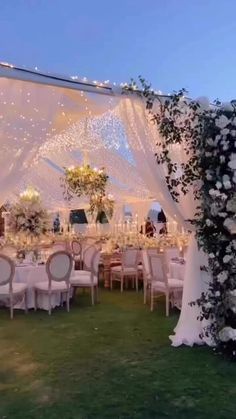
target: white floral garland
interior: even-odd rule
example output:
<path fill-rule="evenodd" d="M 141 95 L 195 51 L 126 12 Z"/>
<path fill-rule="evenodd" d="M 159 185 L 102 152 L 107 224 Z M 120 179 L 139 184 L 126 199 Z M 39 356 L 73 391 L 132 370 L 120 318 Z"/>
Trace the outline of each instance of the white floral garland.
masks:
<path fill-rule="evenodd" d="M 192 101 L 185 99 L 186 92 L 182 90 L 168 98 L 157 98 L 150 86 L 144 79 L 140 78 L 141 87 L 140 89 L 133 83 L 125 89 L 134 90 L 146 100 L 147 108 L 153 121 L 162 137 L 166 141 L 158 143 L 157 164 L 164 164 L 167 169 L 166 181 L 174 200 L 178 201 L 180 193 L 187 194 L 190 186 L 194 186 L 195 197 L 200 203 L 195 218 L 192 222 L 196 225 L 196 232 L 199 245 L 209 257 L 209 268 L 211 272 L 212 280 L 207 293 L 203 293 L 200 299 L 192 304 L 199 304 L 201 308 L 200 320 L 206 319 L 209 326 L 205 328 L 204 335 L 213 337 L 217 348 L 236 360 L 236 198 L 236 106 L 234 102 L 222 105 L 218 102 L 210 108 L 208 100 Z M 174 143 L 182 146 L 185 153 L 189 158 L 187 162 L 182 165 L 182 176 L 177 177 L 178 166 L 168 151 Z M 159 107 L 153 107 L 153 103 L 159 100 Z"/>

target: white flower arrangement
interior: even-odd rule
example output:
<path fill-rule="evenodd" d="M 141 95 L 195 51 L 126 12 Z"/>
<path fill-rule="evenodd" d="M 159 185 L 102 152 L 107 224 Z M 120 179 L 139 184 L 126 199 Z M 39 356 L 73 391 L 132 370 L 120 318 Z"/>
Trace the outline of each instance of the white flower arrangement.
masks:
<path fill-rule="evenodd" d="M 231 340 L 235 341 L 236 339 L 236 329 L 232 328 L 233 327 L 225 326 L 219 333 L 219 337 L 222 342 L 229 342 L 227 341 Z"/>
<path fill-rule="evenodd" d="M 48 227 L 48 222 L 49 220 L 47 212 L 42 206 L 40 196 L 38 192 L 34 188 L 30 187 L 21 193 L 17 203 L 11 207 L 10 211 L 9 222 L 9 229 L 12 234 L 19 234 L 23 233 L 27 236 L 34 237 L 39 237 L 40 235 L 45 233 Z"/>

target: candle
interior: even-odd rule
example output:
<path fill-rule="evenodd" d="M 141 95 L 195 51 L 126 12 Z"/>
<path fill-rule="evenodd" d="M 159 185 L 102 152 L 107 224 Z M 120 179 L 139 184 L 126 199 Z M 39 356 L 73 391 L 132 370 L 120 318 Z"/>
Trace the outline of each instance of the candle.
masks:
<path fill-rule="evenodd" d="M 173 233 L 176 233 L 177 229 L 177 222 L 175 221 L 173 221 Z"/>
<path fill-rule="evenodd" d="M 167 232 L 170 233 L 171 231 L 170 226 L 170 222 L 167 222 Z"/>

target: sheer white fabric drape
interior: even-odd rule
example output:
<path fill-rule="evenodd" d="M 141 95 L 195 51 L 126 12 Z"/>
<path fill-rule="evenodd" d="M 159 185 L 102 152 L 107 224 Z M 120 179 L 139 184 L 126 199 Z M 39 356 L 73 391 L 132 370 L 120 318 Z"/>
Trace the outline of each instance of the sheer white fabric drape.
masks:
<path fill-rule="evenodd" d="M 121 101 L 119 108 L 121 117 L 126 129 L 128 141 L 135 160 L 137 169 L 156 200 L 160 203 L 170 217 L 175 218 L 179 224 L 186 227 L 185 220 L 193 218 L 196 204 L 193 199 L 192 193 L 180 197 L 180 203 L 178 204 L 173 200 L 166 184 L 165 177 L 165 166 L 156 164 L 155 152 L 158 152 L 156 145 L 158 141 L 162 140 L 155 126 L 151 124 L 148 116 L 145 110 L 145 103 L 139 98 L 126 98 Z M 202 343 L 199 336 L 202 330 L 202 324 L 197 320 L 200 310 L 198 306 L 190 307 L 189 303 L 200 297 L 201 293 L 206 287 L 201 274 L 200 266 L 204 264 L 204 258 L 198 249 L 194 233 L 193 231 L 187 255 L 181 315 L 175 330 L 175 336 L 171 336 L 172 345 L 177 346 L 183 344 L 190 345 Z M 186 157 L 181 149 L 174 148 L 173 152 L 175 161 L 178 163 L 185 161 Z"/>
<path fill-rule="evenodd" d="M 139 228 L 144 221 L 147 216 L 151 206 L 152 202 L 150 201 L 139 201 L 141 202 L 137 202 L 130 204 L 130 206 L 132 210 L 132 215 L 134 219 L 137 213 L 137 217 Z"/>

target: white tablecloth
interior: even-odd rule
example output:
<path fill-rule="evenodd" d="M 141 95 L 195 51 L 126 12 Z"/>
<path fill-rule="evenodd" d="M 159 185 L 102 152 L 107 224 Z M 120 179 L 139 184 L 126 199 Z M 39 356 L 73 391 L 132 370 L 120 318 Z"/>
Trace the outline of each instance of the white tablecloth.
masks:
<path fill-rule="evenodd" d="M 34 290 L 34 285 L 38 282 L 45 281 L 49 281 L 46 272 L 45 265 L 40 265 L 36 266 L 30 265 L 28 266 L 22 266 L 16 267 L 14 281 L 21 283 L 26 283 L 28 288 L 27 293 L 27 305 L 29 309 L 35 307 Z M 48 297 L 46 294 L 42 294 L 38 293 L 37 304 L 39 308 L 43 309 L 48 310 Z M 61 304 L 61 293 L 53 293 L 51 298 L 51 302 L 52 308 Z M 24 300 L 16 305 L 16 308 L 24 309 Z"/>

